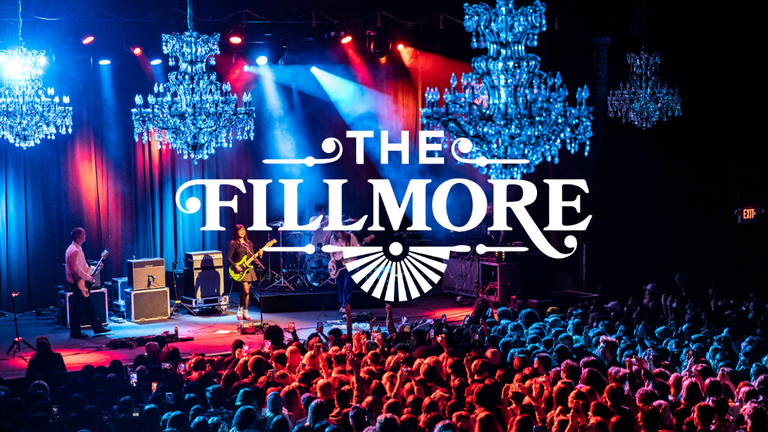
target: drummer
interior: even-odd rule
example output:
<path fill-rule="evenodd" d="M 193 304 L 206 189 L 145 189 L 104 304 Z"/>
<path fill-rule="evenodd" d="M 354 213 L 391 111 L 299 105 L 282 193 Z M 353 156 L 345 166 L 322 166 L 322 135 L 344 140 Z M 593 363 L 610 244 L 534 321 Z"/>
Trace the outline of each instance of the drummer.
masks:
<path fill-rule="evenodd" d="M 324 231 L 323 229 L 328 226 L 328 219 L 325 215 L 327 208 L 324 203 L 317 203 L 314 207 L 315 215 L 309 219 L 310 224 L 319 218 L 323 218 L 317 230 L 313 231 L 311 243 L 319 248 L 328 244 L 332 233 L 329 231 Z"/>

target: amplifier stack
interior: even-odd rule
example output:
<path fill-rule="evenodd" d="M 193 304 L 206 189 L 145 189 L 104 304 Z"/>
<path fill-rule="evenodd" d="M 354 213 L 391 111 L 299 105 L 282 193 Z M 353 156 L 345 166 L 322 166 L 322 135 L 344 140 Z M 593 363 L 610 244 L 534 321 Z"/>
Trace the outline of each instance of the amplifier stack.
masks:
<path fill-rule="evenodd" d="M 145 259 L 127 260 L 128 270 L 128 278 L 113 279 L 113 291 L 117 292 L 121 304 L 127 320 L 139 322 L 167 319 L 170 313 L 170 306 L 169 291 L 166 286 L 165 267 L 165 262 L 163 258 L 149 258 Z"/>
<path fill-rule="evenodd" d="M 182 303 L 193 309 L 197 309 L 205 307 L 217 307 L 225 310 L 229 302 L 229 297 L 224 294 L 224 257 L 221 251 L 209 250 L 211 251 L 185 252 L 184 285 L 184 294 L 181 298 Z"/>

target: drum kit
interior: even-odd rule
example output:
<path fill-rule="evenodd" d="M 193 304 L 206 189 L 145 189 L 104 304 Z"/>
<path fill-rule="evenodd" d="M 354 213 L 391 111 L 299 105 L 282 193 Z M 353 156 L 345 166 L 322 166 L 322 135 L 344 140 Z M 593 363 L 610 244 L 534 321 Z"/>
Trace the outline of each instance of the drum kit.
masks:
<path fill-rule="evenodd" d="M 311 255 L 301 252 L 279 252 L 279 259 L 280 272 L 276 273 L 271 271 L 271 259 L 269 263 L 269 275 L 277 274 L 277 279 L 264 290 L 274 287 L 286 287 L 292 291 L 295 290 L 294 286 L 305 286 L 311 290 L 325 286 L 333 286 L 336 282 L 329 277 L 328 265 L 331 259 L 329 254 L 320 250 L 324 244 L 317 243 L 315 252 Z M 312 232 L 295 231 L 291 232 L 279 231 L 280 237 L 279 243 L 281 247 L 288 246 L 296 246 L 301 247 L 310 242 L 313 236 Z M 285 221 L 279 220 L 267 223 L 271 227 L 282 228 Z M 346 225 L 357 221 L 357 219 L 346 218 L 341 222 Z"/>

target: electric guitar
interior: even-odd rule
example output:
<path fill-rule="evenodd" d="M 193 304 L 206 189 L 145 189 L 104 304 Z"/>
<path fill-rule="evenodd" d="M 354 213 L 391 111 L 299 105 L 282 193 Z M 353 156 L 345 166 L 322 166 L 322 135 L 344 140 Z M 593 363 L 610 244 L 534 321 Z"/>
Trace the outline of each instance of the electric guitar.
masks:
<path fill-rule="evenodd" d="M 232 279 L 239 282 L 243 279 L 249 270 L 253 268 L 251 264 L 257 255 L 261 254 L 264 249 L 273 245 L 277 242 L 277 239 L 272 239 L 263 247 L 257 252 L 249 257 L 250 256 L 244 256 L 240 261 L 235 264 L 241 268 L 243 272 L 238 272 L 234 266 L 230 266 L 229 273 Z"/>
<path fill-rule="evenodd" d="M 90 268 L 89 273 L 90 276 L 94 276 L 96 274 L 101 270 L 103 261 L 109 254 L 108 250 L 105 249 L 102 253 L 99 262 L 94 266 Z M 83 280 L 79 280 L 78 283 L 83 282 L 86 289 L 90 291 L 90 290 L 93 285 L 93 283 Z"/>
<path fill-rule="evenodd" d="M 346 264 L 348 262 L 352 261 L 352 259 L 341 260 L 337 260 L 331 259 L 328 265 L 329 279 L 335 280 L 338 274 L 341 270 Z M 374 238 L 373 234 L 364 239 L 358 246 L 362 246 L 366 244 Z M 342 265 L 340 266 L 337 265 L 337 261 L 342 262 Z"/>

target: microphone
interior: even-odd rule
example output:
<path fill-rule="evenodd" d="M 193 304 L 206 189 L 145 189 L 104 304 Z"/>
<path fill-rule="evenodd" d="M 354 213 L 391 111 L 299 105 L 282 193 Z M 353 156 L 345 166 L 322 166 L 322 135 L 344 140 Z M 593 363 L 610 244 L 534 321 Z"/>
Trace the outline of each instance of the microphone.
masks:
<path fill-rule="evenodd" d="M 150 287 L 152 282 L 154 282 L 156 278 L 152 275 L 148 275 L 147 278 L 147 288 L 149 288 Z"/>

